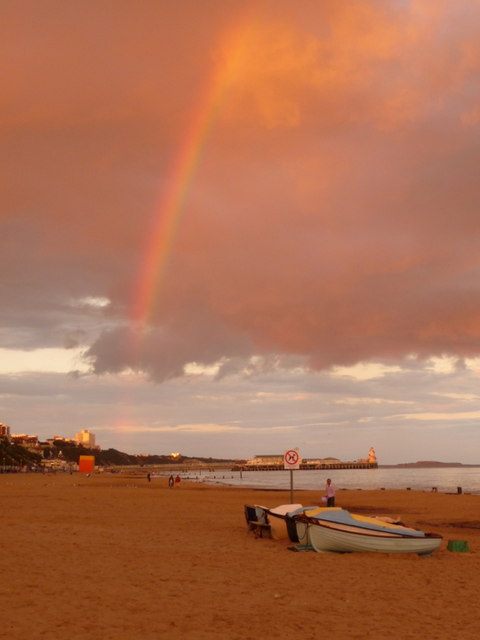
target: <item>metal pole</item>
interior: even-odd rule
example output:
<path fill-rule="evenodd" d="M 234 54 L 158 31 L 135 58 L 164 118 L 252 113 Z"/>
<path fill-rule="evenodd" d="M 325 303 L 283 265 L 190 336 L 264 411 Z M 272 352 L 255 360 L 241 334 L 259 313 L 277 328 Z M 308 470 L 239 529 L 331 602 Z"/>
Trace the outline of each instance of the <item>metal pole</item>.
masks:
<path fill-rule="evenodd" d="M 294 503 L 293 494 L 293 469 L 290 469 L 290 504 L 292 504 Z"/>

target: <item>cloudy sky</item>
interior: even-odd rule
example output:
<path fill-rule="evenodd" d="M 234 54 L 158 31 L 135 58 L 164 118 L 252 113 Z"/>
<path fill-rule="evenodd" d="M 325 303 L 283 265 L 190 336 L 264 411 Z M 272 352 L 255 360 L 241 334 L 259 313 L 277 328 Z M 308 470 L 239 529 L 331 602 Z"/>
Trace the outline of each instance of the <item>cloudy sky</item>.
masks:
<path fill-rule="evenodd" d="M 72 437 L 79 429 L 91 429 L 102 448 L 114 447 L 132 453 L 182 453 L 186 455 L 246 457 L 298 447 L 304 457 L 364 458 L 373 445 L 381 464 L 430 459 L 480 464 L 480 39 L 480 4 L 475 0 L 133 0 L 0 0 L 0 71 L 3 89 L 0 104 L 0 419 L 16 433 Z"/>

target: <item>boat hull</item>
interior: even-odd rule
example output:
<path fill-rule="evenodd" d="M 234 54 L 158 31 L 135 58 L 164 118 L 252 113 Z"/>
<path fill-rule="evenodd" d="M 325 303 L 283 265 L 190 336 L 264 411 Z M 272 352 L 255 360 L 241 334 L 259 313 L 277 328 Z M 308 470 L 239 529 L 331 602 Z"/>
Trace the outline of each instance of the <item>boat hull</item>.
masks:
<path fill-rule="evenodd" d="M 309 531 L 309 525 L 305 520 L 296 519 L 295 522 L 296 527 L 297 541 L 303 546 L 310 546 Z"/>
<path fill-rule="evenodd" d="M 296 532 L 296 541 L 300 543 L 303 546 L 310 546 L 309 531 L 309 526 L 308 522 L 310 517 L 320 517 L 326 513 L 336 512 L 342 509 L 335 507 L 334 508 L 313 506 L 315 507 L 310 507 L 303 512 L 293 516 L 292 519 L 294 523 Z"/>
<path fill-rule="evenodd" d="M 313 519 L 304 523 L 307 529 L 306 536 L 310 545 L 318 552 L 338 552 L 342 553 L 357 552 L 392 553 L 414 553 L 420 555 L 429 555 L 439 547 L 442 539 L 441 535 L 433 534 L 426 534 L 421 537 L 406 536 L 396 533 L 369 531 L 359 528 L 355 531 L 353 527 L 348 527 Z"/>
<path fill-rule="evenodd" d="M 302 504 L 286 504 L 270 509 L 266 511 L 269 523 L 271 527 L 271 532 L 272 538 L 279 540 L 280 539 L 286 539 L 290 538 L 287 526 L 287 514 L 302 508 Z"/>

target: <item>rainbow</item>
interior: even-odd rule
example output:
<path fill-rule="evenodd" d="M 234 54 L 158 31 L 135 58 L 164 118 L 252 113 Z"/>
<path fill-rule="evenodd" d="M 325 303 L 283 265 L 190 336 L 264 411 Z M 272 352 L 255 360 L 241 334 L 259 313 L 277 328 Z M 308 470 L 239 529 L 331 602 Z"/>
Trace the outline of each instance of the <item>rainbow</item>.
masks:
<path fill-rule="evenodd" d="M 255 31 L 258 2 L 254 1 L 244 14 L 242 19 L 222 40 L 224 45 L 222 49 L 225 53 L 217 63 L 206 85 L 200 95 L 190 123 L 186 128 L 175 157 L 172 162 L 169 176 L 167 181 L 168 187 L 158 207 L 153 228 L 149 235 L 149 240 L 136 289 L 133 306 L 133 320 L 136 326 L 145 328 L 149 324 L 155 303 L 165 277 L 168 261 L 181 220 L 183 210 L 193 180 L 207 141 L 229 89 L 235 81 L 249 51 L 250 43 Z"/>

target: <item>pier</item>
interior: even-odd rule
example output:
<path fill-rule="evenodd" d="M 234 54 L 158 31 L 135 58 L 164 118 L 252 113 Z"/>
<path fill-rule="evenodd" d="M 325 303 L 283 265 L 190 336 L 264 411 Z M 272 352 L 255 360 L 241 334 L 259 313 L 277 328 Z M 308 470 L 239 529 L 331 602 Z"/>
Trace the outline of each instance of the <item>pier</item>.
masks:
<path fill-rule="evenodd" d="M 299 470 L 335 470 L 358 469 L 374 469 L 378 468 L 378 462 L 373 462 L 363 461 L 361 462 L 339 462 L 307 464 L 300 464 Z M 284 470 L 284 464 L 260 464 L 256 465 L 252 464 L 247 465 L 235 465 L 231 471 L 277 471 Z"/>
<path fill-rule="evenodd" d="M 364 458 L 351 461 L 343 461 L 333 457 L 319 458 L 300 458 L 299 470 L 321 470 L 374 469 L 378 468 L 378 462 L 376 457 L 374 448 L 370 447 L 368 458 Z M 269 454 L 267 455 L 257 455 L 253 458 L 243 463 L 241 461 L 232 468 L 232 471 L 279 471 L 285 469 L 284 456 L 277 454 Z"/>

